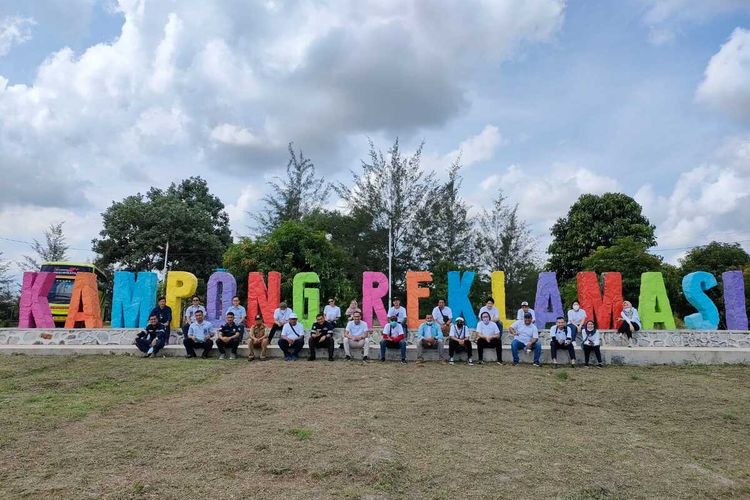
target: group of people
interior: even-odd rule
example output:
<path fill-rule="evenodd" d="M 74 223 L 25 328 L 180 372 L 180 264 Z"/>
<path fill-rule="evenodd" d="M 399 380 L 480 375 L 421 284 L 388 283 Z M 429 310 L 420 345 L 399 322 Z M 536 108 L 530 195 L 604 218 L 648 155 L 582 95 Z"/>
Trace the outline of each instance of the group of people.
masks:
<path fill-rule="evenodd" d="M 207 358 L 215 345 L 219 351 L 219 359 L 236 359 L 238 349 L 243 341 L 247 342 L 250 362 L 255 359 L 256 350 L 260 349 L 260 360 L 266 360 L 270 342 L 278 334 L 278 344 L 288 362 L 298 359 L 308 333 L 309 360 L 316 360 L 316 349 L 326 349 L 329 362 L 334 360 L 335 345 L 334 331 L 343 314 L 332 298 L 307 332 L 286 302 L 281 302 L 274 312 L 272 327 L 268 328 L 259 314 L 245 337 L 246 311 L 236 295 L 225 314 L 225 322 L 217 328 L 205 319 L 206 311 L 196 295 L 184 312 L 182 331 L 187 358 L 197 357 L 196 349 L 202 349 L 201 357 Z M 448 364 L 454 364 L 455 353 L 465 351 L 468 365 L 473 365 L 474 342 L 479 364 L 484 363 L 484 350 L 495 348 L 497 364 L 502 364 L 502 342 L 503 324 L 493 299 L 489 298 L 479 311 L 479 321 L 472 333 L 463 317 L 453 318 L 452 311 L 442 298 L 419 326 L 414 339 L 419 363 L 424 361 L 424 349 L 436 349 L 439 358 L 443 361 L 446 342 L 448 347 Z M 586 366 L 590 365 L 590 357 L 593 352 L 598 366 L 602 367 L 601 337 L 593 320 L 587 320 L 587 314 L 575 300 L 566 317 L 560 316 L 550 331 L 550 351 L 553 365 L 558 366 L 557 354 L 561 349 L 568 353 L 571 366 L 576 366 L 575 342 L 580 339 Z M 540 366 L 542 347 L 533 309 L 524 300 L 507 332 L 512 336 L 511 351 L 513 365 L 518 365 L 522 351 L 533 355 L 533 365 Z M 166 304 L 166 297 L 160 297 L 155 308 L 150 313 L 147 327 L 136 336 L 135 344 L 145 357 L 156 356 L 169 340 L 172 311 Z M 387 349 L 399 349 L 401 363 L 406 363 L 407 339 L 406 310 L 396 297 L 387 313 L 388 321 L 382 328 L 378 359 L 385 362 Z M 362 349 L 362 361 L 368 361 L 372 329 L 362 319 L 362 312 L 353 300 L 345 314 L 347 319 L 341 346 L 347 360 L 352 360 L 352 350 Z M 633 334 L 640 330 L 641 324 L 637 311 L 629 301 L 624 301 L 618 332 L 627 336 L 629 345 L 633 346 Z"/>

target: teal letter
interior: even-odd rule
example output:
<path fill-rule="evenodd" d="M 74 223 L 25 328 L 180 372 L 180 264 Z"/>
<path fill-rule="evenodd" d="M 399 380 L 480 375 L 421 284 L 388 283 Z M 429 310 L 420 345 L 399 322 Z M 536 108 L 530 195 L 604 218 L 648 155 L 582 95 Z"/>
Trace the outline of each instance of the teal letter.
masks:
<path fill-rule="evenodd" d="M 702 271 L 697 271 L 684 276 L 682 283 L 683 292 L 689 303 L 695 307 L 698 312 L 684 317 L 685 324 L 688 329 L 701 330 L 717 330 L 719 322 L 719 313 L 717 307 L 705 293 L 705 291 L 717 286 L 717 280 L 712 274 Z"/>
<path fill-rule="evenodd" d="M 111 323 L 112 328 L 144 328 L 148 323 L 148 317 L 156 302 L 156 295 L 158 278 L 155 272 L 139 272 L 136 277 L 134 273 L 125 271 L 116 271 L 114 278 Z"/>
<path fill-rule="evenodd" d="M 461 277 L 461 272 L 457 271 L 449 271 L 447 275 L 448 281 L 448 301 L 453 313 L 453 322 L 460 316 L 464 318 L 468 328 L 475 328 L 477 324 L 477 319 L 470 301 L 469 296 L 470 291 L 475 274 L 474 272 L 466 271 Z"/>

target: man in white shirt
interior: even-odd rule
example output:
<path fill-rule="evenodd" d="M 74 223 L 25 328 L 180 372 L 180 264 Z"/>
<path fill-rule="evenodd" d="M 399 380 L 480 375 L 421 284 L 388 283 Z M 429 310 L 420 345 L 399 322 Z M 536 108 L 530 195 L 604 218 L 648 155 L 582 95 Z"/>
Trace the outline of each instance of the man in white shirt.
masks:
<path fill-rule="evenodd" d="M 532 322 L 535 322 L 535 311 L 529 307 L 528 301 L 523 301 L 521 304 L 521 308 L 518 310 L 516 320 L 519 321 L 523 321 L 526 313 L 531 314 Z"/>
<path fill-rule="evenodd" d="M 575 369 L 576 363 L 576 359 L 573 341 L 573 327 L 567 325 L 564 317 L 560 316 L 556 319 L 556 325 L 550 329 L 550 333 L 551 343 L 550 342 L 552 363 L 555 368 L 558 366 L 557 361 L 557 349 L 566 349 L 569 355 L 571 367 Z"/>
<path fill-rule="evenodd" d="M 245 308 L 240 304 L 240 300 L 239 296 L 234 296 L 232 299 L 232 304 L 225 313 L 225 317 L 230 311 L 234 316 L 234 323 L 238 325 L 246 326 L 246 316 L 247 316 Z"/>
<path fill-rule="evenodd" d="M 338 323 L 338 322 L 341 317 L 341 309 L 335 303 L 335 298 L 329 298 L 328 303 L 325 307 L 323 312 L 326 323 L 327 322 L 331 325 L 334 329 Z"/>
<path fill-rule="evenodd" d="M 461 349 L 465 349 L 467 352 L 467 365 L 473 365 L 472 354 L 472 345 L 470 337 L 470 332 L 463 318 L 459 317 L 451 328 L 449 334 L 449 364 L 454 365 L 454 353 Z"/>
<path fill-rule="evenodd" d="M 282 328 L 281 335 L 279 339 L 278 344 L 284 354 L 285 361 L 296 361 L 299 357 L 299 353 L 304 345 L 304 337 L 305 333 L 303 325 L 297 323 L 297 314 L 291 313 L 287 321 Z"/>
<path fill-rule="evenodd" d="M 394 298 L 392 301 L 392 305 L 389 309 L 387 313 L 387 317 L 390 318 L 393 316 L 397 316 L 397 322 L 401 324 L 404 332 L 408 332 L 406 321 L 406 309 L 401 306 L 401 302 L 399 298 Z"/>
<path fill-rule="evenodd" d="M 275 310 L 273 315 L 274 319 L 274 323 L 269 333 L 268 342 L 271 342 L 276 332 L 282 330 L 285 324 L 287 324 L 290 318 L 290 316 L 295 313 L 288 307 L 287 303 L 282 301 L 279 305 L 279 307 Z"/>
<path fill-rule="evenodd" d="M 585 310 L 580 308 L 580 305 L 578 301 L 573 301 L 571 309 L 567 313 L 568 326 L 574 327 L 572 333 L 573 335 L 572 339 L 574 347 L 576 339 L 578 333 L 582 330 L 587 314 Z"/>
<path fill-rule="evenodd" d="M 188 335 L 188 331 L 190 326 L 195 320 L 195 314 L 197 311 L 201 311 L 205 319 L 206 312 L 205 308 L 200 304 L 200 299 L 197 295 L 191 298 L 191 305 L 185 309 L 183 317 L 183 325 L 182 329 L 184 338 Z"/>
<path fill-rule="evenodd" d="M 400 349 L 401 363 L 406 365 L 406 337 L 403 326 L 397 321 L 397 316 L 394 315 L 389 318 L 389 322 L 383 327 L 382 334 L 382 338 L 380 342 L 380 361 L 385 363 L 386 357 L 386 350 L 389 348 L 396 348 Z"/>
<path fill-rule="evenodd" d="M 439 299 L 437 306 L 432 310 L 432 315 L 435 322 L 441 330 L 443 336 L 447 337 L 449 333 L 452 320 L 452 311 L 449 307 L 445 305 L 445 299 Z"/>
<path fill-rule="evenodd" d="M 503 329 L 503 325 L 500 319 L 500 312 L 495 306 L 494 299 L 491 297 L 487 299 L 485 306 L 484 305 L 479 311 L 478 317 L 481 318 L 483 312 L 487 312 L 490 316 L 490 321 L 496 324 L 502 334 Z"/>
<path fill-rule="evenodd" d="M 517 365 L 519 361 L 519 349 L 524 349 L 527 353 L 533 350 L 534 354 L 534 366 L 539 367 L 542 350 L 541 344 L 539 341 L 539 333 L 537 328 L 533 321 L 532 313 L 525 313 L 523 320 L 517 321 L 509 328 L 509 332 L 514 338 L 511 344 L 511 349 L 513 360 L 513 366 Z"/>
<path fill-rule="evenodd" d="M 476 327 L 477 339 L 478 363 L 483 365 L 483 352 L 485 347 L 494 347 L 496 351 L 497 363 L 502 365 L 502 348 L 501 339 L 502 331 L 498 328 L 497 323 L 491 321 L 490 312 L 484 311 L 480 313 L 480 320 Z"/>
<path fill-rule="evenodd" d="M 204 312 L 200 310 L 196 310 L 194 314 L 194 322 L 190 324 L 188 331 L 183 340 L 183 344 L 186 350 L 186 358 L 192 358 L 196 357 L 195 348 L 203 348 L 202 358 L 207 358 L 214 344 L 213 339 L 212 326 L 210 322 L 204 320 Z"/>
<path fill-rule="evenodd" d="M 351 360 L 351 348 L 362 348 L 363 352 L 363 361 L 368 361 L 369 345 L 369 333 L 368 326 L 365 322 L 361 320 L 361 313 L 358 311 L 353 313 L 353 320 L 349 321 L 345 329 L 343 343 L 345 352 L 346 360 Z"/>

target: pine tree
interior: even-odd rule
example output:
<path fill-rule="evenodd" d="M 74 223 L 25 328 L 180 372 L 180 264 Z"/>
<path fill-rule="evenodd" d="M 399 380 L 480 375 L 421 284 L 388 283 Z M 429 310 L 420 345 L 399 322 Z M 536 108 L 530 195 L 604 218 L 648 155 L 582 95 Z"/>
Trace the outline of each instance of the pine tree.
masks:
<path fill-rule="evenodd" d="M 67 260 L 67 251 L 69 247 L 66 243 L 66 239 L 63 230 L 64 220 L 56 224 L 52 223 L 44 232 L 45 242 L 40 242 L 34 238 L 32 247 L 37 256 L 24 256 L 24 261 L 21 265 L 22 268 L 28 270 L 39 270 L 41 264 L 45 262 L 50 262 L 63 261 Z"/>

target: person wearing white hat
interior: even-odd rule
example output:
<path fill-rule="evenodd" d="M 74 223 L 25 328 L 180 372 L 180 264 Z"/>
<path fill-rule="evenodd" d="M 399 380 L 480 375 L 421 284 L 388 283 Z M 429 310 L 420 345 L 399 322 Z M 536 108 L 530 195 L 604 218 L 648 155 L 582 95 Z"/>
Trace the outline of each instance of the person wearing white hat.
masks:
<path fill-rule="evenodd" d="M 454 355 L 457 350 L 464 349 L 467 351 L 467 365 L 473 365 L 472 354 L 472 346 L 469 329 L 466 327 L 464 318 L 458 317 L 455 322 L 451 327 L 449 335 L 449 364 L 454 365 Z"/>
<path fill-rule="evenodd" d="M 288 322 L 284 324 L 278 344 L 283 352 L 286 361 L 296 361 L 299 357 L 299 353 L 304 345 L 304 327 L 297 322 L 297 314 L 291 313 L 288 318 Z"/>
<path fill-rule="evenodd" d="M 535 311 L 529 307 L 529 303 L 526 301 L 521 302 L 521 308 L 517 312 L 517 321 L 523 321 L 527 313 L 531 314 L 532 322 L 535 322 Z"/>

